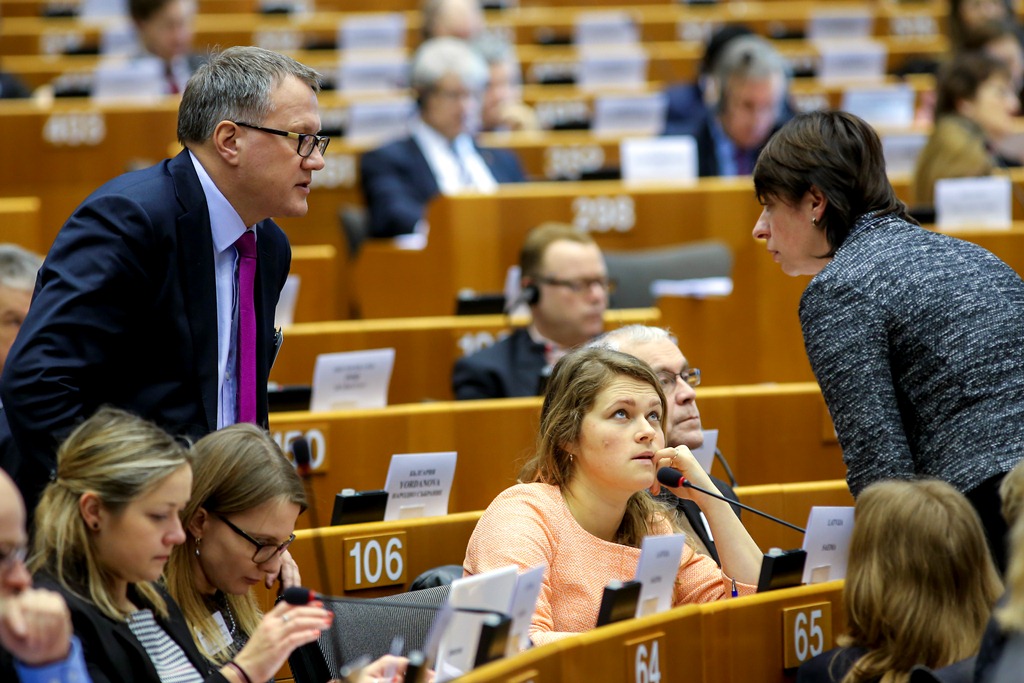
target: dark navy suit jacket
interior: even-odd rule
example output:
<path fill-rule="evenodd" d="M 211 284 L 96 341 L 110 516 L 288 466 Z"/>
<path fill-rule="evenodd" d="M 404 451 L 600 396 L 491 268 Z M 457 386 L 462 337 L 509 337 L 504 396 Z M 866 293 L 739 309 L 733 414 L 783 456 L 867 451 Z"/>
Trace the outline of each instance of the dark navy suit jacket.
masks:
<path fill-rule="evenodd" d="M 415 140 L 410 136 L 364 154 L 360 161 L 361 186 L 369 214 L 369 237 L 390 237 L 413 232 L 415 225 L 423 216 L 427 203 L 439 193 L 439 188 L 429 164 Z M 476 148 L 498 183 L 521 182 L 526 179 L 516 156 L 507 150 Z"/>
<path fill-rule="evenodd" d="M 526 328 L 519 328 L 507 337 L 491 346 L 458 360 L 455 365 L 452 380 L 453 392 L 457 400 L 538 396 L 541 392 L 541 374 L 546 365 L 544 345 L 536 342 L 531 338 Z"/>
<path fill-rule="evenodd" d="M 218 396 L 217 337 L 214 252 L 207 201 L 187 150 L 148 169 L 122 175 L 99 188 L 78 207 L 59 232 L 39 274 L 32 305 L 4 367 L 0 387 L 6 420 L 0 417 L 0 464 L 16 479 L 30 509 L 55 464 L 55 447 L 76 425 L 104 405 L 119 406 L 157 423 L 172 433 L 197 438 L 216 429 Z M 267 380 L 275 349 L 274 312 L 290 266 L 291 251 L 285 234 L 272 220 L 257 223 L 258 264 L 256 276 L 258 420 L 267 425 Z"/>

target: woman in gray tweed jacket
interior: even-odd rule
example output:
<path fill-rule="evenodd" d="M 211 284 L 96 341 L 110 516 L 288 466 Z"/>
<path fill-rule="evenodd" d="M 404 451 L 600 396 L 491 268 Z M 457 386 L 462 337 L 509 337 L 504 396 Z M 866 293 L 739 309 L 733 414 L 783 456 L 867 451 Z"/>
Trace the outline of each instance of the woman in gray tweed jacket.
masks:
<path fill-rule="evenodd" d="M 802 297 L 799 312 L 807 354 L 832 416 L 848 470 L 847 479 L 854 496 L 875 480 L 928 476 L 943 479 L 967 495 L 981 516 L 998 566 L 1005 567 L 1005 524 L 999 512 L 998 488 L 1002 476 L 1024 457 L 1024 281 L 1008 266 L 982 247 L 920 228 L 909 215 L 887 179 L 879 139 L 868 123 L 843 112 L 815 112 L 795 117 L 767 143 L 754 170 L 755 191 L 764 209 L 753 231 L 788 275 L 814 275 Z"/>

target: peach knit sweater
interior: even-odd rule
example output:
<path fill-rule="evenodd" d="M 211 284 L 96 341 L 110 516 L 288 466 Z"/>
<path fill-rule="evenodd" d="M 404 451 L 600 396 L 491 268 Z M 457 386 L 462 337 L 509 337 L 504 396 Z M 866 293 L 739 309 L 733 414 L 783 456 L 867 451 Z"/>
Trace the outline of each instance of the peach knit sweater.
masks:
<path fill-rule="evenodd" d="M 530 633 L 533 643 L 540 645 L 570 634 L 589 630 L 595 626 L 604 586 L 613 579 L 625 581 L 634 577 L 640 554 L 640 549 L 602 540 L 585 531 L 573 517 L 557 487 L 541 483 L 517 484 L 498 495 L 481 517 L 470 539 L 463 569 L 467 576 L 515 564 L 522 570 L 543 564 L 547 566 Z M 730 595 L 731 581 L 709 557 L 697 554 L 686 544 L 676 579 L 673 605 L 714 601 Z M 736 583 L 740 595 L 754 593 L 757 587 Z M 658 525 L 657 534 L 672 533 L 671 524 L 666 520 Z"/>

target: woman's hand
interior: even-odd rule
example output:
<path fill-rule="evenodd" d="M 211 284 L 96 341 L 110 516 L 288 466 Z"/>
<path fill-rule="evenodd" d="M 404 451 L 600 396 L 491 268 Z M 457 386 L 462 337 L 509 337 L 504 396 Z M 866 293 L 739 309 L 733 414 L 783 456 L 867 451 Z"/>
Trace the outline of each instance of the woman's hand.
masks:
<path fill-rule="evenodd" d="M 235 658 L 234 662 L 243 669 L 253 683 L 269 680 L 276 674 L 293 650 L 300 646 L 317 640 L 322 631 L 329 629 L 333 623 L 333 614 L 324 608 L 318 600 L 303 606 L 294 606 L 282 601 L 264 615 L 258 628 L 251 634 L 248 642 Z"/>
<path fill-rule="evenodd" d="M 688 447 L 682 445 L 674 447 L 661 449 L 654 454 L 655 473 L 666 467 L 671 468 L 680 472 L 686 479 L 696 486 L 718 492 L 708 475 L 697 461 Z M 669 489 L 679 497 L 693 499 L 694 495 L 693 490 L 682 486 Z M 650 489 L 653 496 L 661 492 L 661 483 L 656 478 Z"/>
<path fill-rule="evenodd" d="M 385 655 L 358 671 L 357 683 L 403 683 L 409 661 L 404 657 L 400 657 L 392 655 Z M 424 680 L 428 683 L 432 683 L 434 679 L 434 671 L 428 671 Z"/>
<path fill-rule="evenodd" d="M 289 552 L 286 550 L 281 553 L 279 570 L 276 572 L 267 572 L 265 575 L 265 584 L 267 589 L 271 589 L 275 581 L 280 580 L 282 590 L 295 586 L 301 586 L 301 578 L 298 566 Z"/>

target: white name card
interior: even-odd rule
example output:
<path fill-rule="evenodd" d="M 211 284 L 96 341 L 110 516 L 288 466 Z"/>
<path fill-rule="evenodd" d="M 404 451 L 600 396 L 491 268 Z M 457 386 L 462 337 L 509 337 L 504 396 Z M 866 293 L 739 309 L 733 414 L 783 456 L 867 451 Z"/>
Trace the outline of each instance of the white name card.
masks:
<path fill-rule="evenodd" d="M 294 315 L 300 288 L 301 280 L 300 276 L 296 274 L 290 274 L 286 279 L 284 286 L 281 291 L 275 313 L 275 326 L 284 327 L 292 325 L 294 321 Z"/>
<path fill-rule="evenodd" d="M 833 10 L 825 9 L 813 10 L 808 20 L 806 35 L 810 40 L 841 38 L 839 39 L 862 38 L 868 38 L 873 34 L 874 15 L 870 10 L 851 7 L 840 10 Z"/>
<path fill-rule="evenodd" d="M 970 227 L 1010 228 L 1012 220 L 1012 181 L 1006 176 L 992 176 L 990 177 L 942 179 L 935 183 L 935 196 L 936 223 L 938 228 Z"/>
<path fill-rule="evenodd" d="M 162 97 L 166 83 L 163 64 L 159 58 L 121 59 L 102 60 L 94 73 L 93 100 L 154 100 Z"/>
<path fill-rule="evenodd" d="M 397 454 L 392 456 L 385 485 L 388 495 L 384 521 L 434 516 L 445 516 L 448 511 L 448 504 L 457 458 L 456 452 L 437 452 L 431 453 Z"/>
<path fill-rule="evenodd" d="M 640 89 L 645 83 L 647 78 L 648 58 L 646 52 L 640 46 L 617 46 L 598 49 L 593 47 L 580 50 L 577 68 L 577 86 L 586 89 L 597 89 L 613 87 Z"/>
<path fill-rule="evenodd" d="M 392 92 L 404 89 L 408 86 L 408 59 L 404 51 L 385 50 L 375 51 L 344 51 L 339 65 L 337 81 L 339 90 L 346 92 Z"/>
<path fill-rule="evenodd" d="M 104 24 L 101 32 L 99 49 L 102 56 L 126 56 L 134 54 L 138 49 L 139 44 L 136 30 L 133 23 L 126 21 L 114 21 Z"/>
<path fill-rule="evenodd" d="M 683 297 L 701 299 L 716 296 L 728 296 L 733 291 L 733 280 L 729 277 L 716 277 L 694 278 L 678 280 L 657 279 L 652 282 L 650 290 L 652 295 L 655 299 L 662 297 Z"/>
<path fill-rule="evenodd" d="M 472 669 L 480 639 L 480 630 L 486 615 L 459 611 L 460 608 L 490 610 L 507 615 L 517 581 L 517 567 L 510 566 L 474 576 L 457 579 L 451 585 L 448 601 L 454 612 L 441 637 L 435 669 L 438 683 L 456 678 Z"/>
<path fill-rule="evenodd" d="M 845 578 L 850 542 L 854 521 L 854 507 L 835 507 L 813 506 L 808 519 L 802 548 L 808 553 L 802 579 L 803 584 L 818 583 Z"/>
<path fill-rule="evenodd" d="M 915 94 L 910 84 L 894 84 L 870 88 L 849 88 L 844 91 L 840 108 L 863 119 L 873 126 L 908 127 L 914 122 Z"/>
<path fill-rule="evenodd" d="M 887 61 L 887 47 L 880 42 L 869 40 L 855 40 L 847 41 L 834 40 L 826 42 L 816 42 L 818 53 L 817 77 L 824 83 L 847 82 L 876 82 L 884 79 Z"/>
<path fill-rule="evenodd" d="M 577 16 L 574 28 L 574 43 L 578 46 L 584 46 L 618 44 L 635 44 L 639 42 L 639 31 L 631 16 L 625 11 L 605 11 L 603 12 L 581 12 Z"/>
<path fill-rule="evenodd" d="M 344 50 L 377 49 L 405 49 L 407 26 L 404 13 L 388 12 L 387 13 L 360 15 L 347 18 L 339 24 L 337 42 L 340 48 Z"/>
<path fill-rule="evenodd" d="M 651 138 L 627 138 L 620 141 L 620 158 L 622 179 L 629 182 L 693 181 L 698 177 L 697 145 L 693 136 L 667 136 Z"/>
<path fill-rule="evenodd" d="M 311 412 L 364 408 L 379 408 L 387 405 L 387 394 L 395 356 L 394 348 L 324 354 L 318 355 L 315 364 L 311 396 Z"/>
<path fill-rule="evenodd" d="M 509 611 L 511 622 L 506 651 L 506 656 L 511 656 L 530 648 L 529 629 L 536 608 L 536 604 L 542 585 L 544 573 L 547 569 L 543 564 L 525 571 L 518 576 Z"/>
<path fill-rule="evenodd" d="M 605 134 L 635 133 L 649 135 L 657 135 L 663 130 L 667 100 L 663 93 L 653 93 L 645 95 L 603 95 L 594 99 L 594 112 L 591 124 L 591 132 L 598 135 Z"/>
<path fill-rule="evenodd" d="M 102 21 L 114 17 L 128 17 L 128 4 L 127 0 L 82 0 L 79 6 L 78 19 L 88 23 L 94 23 L 98 20 Z"/>
<path fill-rule="evenodd" d="M 382 143 L 408 135 L 410 121 L 415 111 L 415 104 L 411 98 L 404 97 L 398 99 L 383 101 L 353 101 L 348 110 L 348 122 L 345 134 L 347 140 L 354 142 L 384 144 Z"/>
<path fill-rule="evenodd" d="M 718 429 L 703 429 L 704 441 L 702 446 L 696 449 L 691 449 L 691 452 L 705 471 L 710 474 L 713 463 L 715 451 L 717 447 Z"/>
<path fill-rule="evenodd" d="M 887 174 L 909 174 L 914 172 L 918 157 L 926 144 L 928 135 L 923 133 L 882 133 L 881 140 Z"/>
<path fill-rule="evenodd" d="M 643 539 L 635 579 L 642 583 L 637 606 L 636 616 L 641 617 L 665 611 L 671 608 L 674 587 L 685 543 L 685 534 L 673 534 L 661 536 L 648 536 Z"/>

